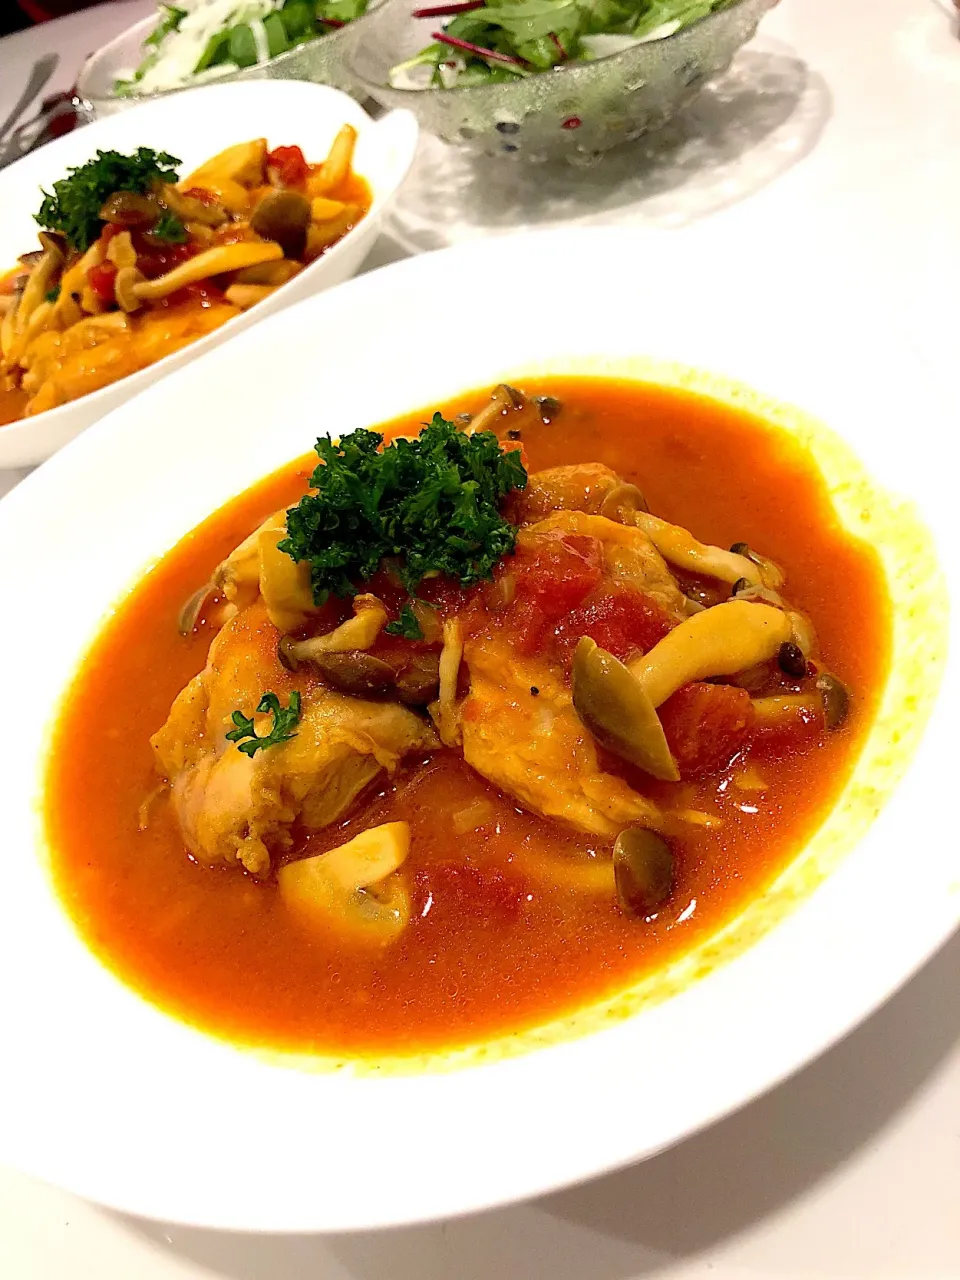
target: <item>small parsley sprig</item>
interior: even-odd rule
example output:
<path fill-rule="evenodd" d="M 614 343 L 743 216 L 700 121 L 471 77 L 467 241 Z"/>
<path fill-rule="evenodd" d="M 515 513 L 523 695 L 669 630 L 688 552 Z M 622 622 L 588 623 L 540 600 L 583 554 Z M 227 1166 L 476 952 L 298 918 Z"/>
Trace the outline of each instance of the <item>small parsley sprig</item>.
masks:
<path fill-rule="evenodd" d="M 388 623 L 384 629 L 386 633 L 411 640 L 423 640 L 423 632 L 417 617 L 409 603 L 405 603 L 402 608 L 397 619 Z"/>
<path fill-rule="evenodd" d="M 189 238 L 184 222 L 176 215 L 167 211 L 161 214 L 150 230 L 150 234 L 154 239 L 175 244 L 185 243 Z"/>
<path fill-rule="evenodd" d="M 63 235 L 73 249 L 82 253 L 98 238 L 104 224 L 98 213 L 110 195 L 122 191 L 145 195 L 155 183 L 176 183 L 180 160 L 165 152 L 158 152 L 141 146 L 133 155 L 126 155 L 113 151 L 98 151 L 94 159 L 81 166 L 68 168 L 66 177 L 55 182 L 51 192 L 43 192 L 44 199 L 34 220 L 44 229 Z"/>
<path fill-rule="evenodd" d="M 233 711 L 231 718 L 235 728 L 226 734 L 226 740 L 236 743 L 241 752 L 251 757 L 259 750 L 292 740 L 296 735 L 295 730 L 301 719 L 301 695 L 299 691 L 292 691 L 288 708 L 283 708 L 277 695 L 271 691 L 263 695 L 256 709 L 257 713 L 272 715 L 274 723 L 270 733 L 261 737 L 257 736 L 253 718 L 245 716 L 240 710 Z"/>
<path fill-rule="evenodd" d="M 309 564 L 315 603 L 321 606 L 331 594 L 347 598 L 375 574 L 385 558 L 395 559 L 402 582 L 412 596 L 425 575 L 440 574 L 468 587 L 490 576 L 496 564 L 515 549 L 517 528 L 501 516 L 500 504 L 511 491 L 525 487 L 528 478 L 518 451 L 504 448 L 492 431 L 468 435 L 438 413 L 414 439 L 396 439 L 382 449 L 383 435 L 362 428 L 336 443 L 324 436 L 314 446 L 321 462 L 310 479 L 311 492 L 287 512 L 287 536 L 278 546 L 296 562 Z"/>

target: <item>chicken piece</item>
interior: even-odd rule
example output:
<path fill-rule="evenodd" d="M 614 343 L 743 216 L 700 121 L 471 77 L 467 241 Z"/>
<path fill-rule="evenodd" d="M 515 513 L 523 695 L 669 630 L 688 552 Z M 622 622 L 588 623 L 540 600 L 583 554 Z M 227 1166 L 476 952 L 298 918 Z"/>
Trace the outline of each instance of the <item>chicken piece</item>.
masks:
<path fill-rule="evenodd" d="M 598 463 L 585 463 L 555 467 L 532 473 L 519 499 L 519 520 L 524 523 L 539 521 L 553 512 L 563 510 L 575 510 L 593 514 L 599 514 L 605 498 L 622 483 L 619 476 L 609 467 Z"/>
<path fill-rule="evenodd" d="M 353 698 L 328 689 L 306 671 L 294 675 L 284 670 L 275 655 L 279 635 L 260 600 L 227 623 L 212 642 L 206 667 L 176 698 L 167 721 L 152 739 L 157 770 L 171 782 L 173 806 L 188 849 L 202 864 L 237 865 L 260 877 L 270 870 L 272 855 L 291 848 L 291 827 L 318 829 L 338 820 L 364 787 L 382 771 L 393 772 L 405 754 L 433 750 L 438 742 L 430 725 L 402 705 Z M 259 750 L 250 758 L 225 738 L 235 709 L 251 715 L 265 691 L 275 692 L 285 706 L 294 690 L 301 691 L 302 715 L 293 740 Z M 273 726 L 270 716 L 254 715 L 258 736 Z"/>
<path fill-rule="evenodd" d="M 521 537 L 556 531 L 596 538 L 603 546 L 604 577 L 610 585 L 631 586 L 657 602 L 678 623 L 687 616 L 686 602 L 673 575 L 645 532 L 631 525 L 621 524 L 601 516 L 588 514 L 577 510 L 562 510 L 523 530 Z"/>
<path fill-rule="evenodd" d="M 61 348 L 46 352 L 42 370 L 36 369 L 38 388 L 25 409 L 28 417 L 79 398 L 141 370 L 206 335 L 240 313 L 234 306 L 218 303 L 208 307 L 184 306 L 145 313 L 131 330 L 123 331 L 95 344 L 76 351 L 69 341 L 69 330 L 62 335 Z"/>
<path fill-rule="evenodd" d="M 657 807 L 618 778 L 601 770 L 595 745 L 573 708 L 571 694 L 557 669 L 543 659 L 518 658 L 506 643 L 495 636 L 466 642 L 465 658 L 470 674 L 470 691 L 461 707 L 461 728 L 464 759 L 479 773 L 530 810 L 589 833 L 612 838 L 631 823 L 658 827 L 661 818 Z"/>

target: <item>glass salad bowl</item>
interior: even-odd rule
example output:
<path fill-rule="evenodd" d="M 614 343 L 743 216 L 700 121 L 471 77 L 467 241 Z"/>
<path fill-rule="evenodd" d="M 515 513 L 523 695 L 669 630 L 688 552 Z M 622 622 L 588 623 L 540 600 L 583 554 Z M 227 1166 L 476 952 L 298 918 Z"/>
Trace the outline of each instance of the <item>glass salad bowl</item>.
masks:
<path fill-rule="evenodd" d="M 157 12 L 130 27 L 91 56 L 82 68 L 77 81 L 76 95 L 88 113 L 98 118 L 118 112 L 145 101 L 152 101 L 200 84 L 271 79 L 298 80 L 326 84 L 353 93 L 356 85 L 345 69 L 346 54 L 356 40 L 361 38 L 368 21 L 387 0 L 370 0 L 367 13 L 340 28 L 307 43 L 297 45 L 265 61 L 208 79 L 204 78 L 180 87 L 147 93 L 128 92 L 122 95 L 115 93 L 115 82 L 138 65 L 144 56 L 144 42 L 158 26 Z"/>
<path fill-rule="evenodd" d="M 351 78 L 384 106 L 406 108 L 415 113 L 422 128 L 445 140 L 484 154 L 514 154 L 537 162 L 562 156 L 574 163 L 586 163 L 606 150 L 661 125 L 691 99 L 704 84 L 727 69 L 738 49 L 753 37 L 760 19 L 778 0 L 739 0 L 666 37 L 635 44 L 627 49 L 593 61 L 578 61 L 512 81 L 450 88 L 400 88 L 390 84 L 390 69 L 416 55 L 430 40 L 431 24 L 412 16 L 420 0 L 393 0 L 365 16 L 362 40 L 355 40 L 346 54 L 346 68 Z"/>

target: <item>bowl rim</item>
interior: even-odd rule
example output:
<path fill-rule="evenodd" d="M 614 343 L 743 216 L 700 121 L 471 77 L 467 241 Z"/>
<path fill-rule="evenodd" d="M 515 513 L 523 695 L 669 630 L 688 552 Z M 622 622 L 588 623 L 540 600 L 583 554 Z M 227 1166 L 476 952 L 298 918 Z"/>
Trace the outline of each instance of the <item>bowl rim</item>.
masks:
<path fill-rule="evenodd" d="M 243 73 L 267 66 L 279 65 L 314 41 L 304 42 L 250 67 L 240 68 L 197 84 L 190 84 L 157 90 L 149 93 L 133 92 L 125 94 L 92 95 L 85 91 L 84 81 L 93 62 L 109 54 L 115 46 L 141 30 L 146 34 L 156 26 L 157 14 L 153 14 L 130 25 L 85 59 L 76 79 L 76 96 L 82 103 L 94 108 L 98 105 L 121 101 L 138 105 L 179 93 L 244 80 Z M 338 28 L 317 37 L 317 41 L 334 41 L 338 44 L 344 43 L 352 31 L 369 16 L 389 4 L 392 0 L 369 0 L 368 7 L 364 14 Z M 318 81 L 302 81 L 308 83 L 323 84 Z M 252 76 L 248 80 L 255 81 L 258 77 Z"/>
<path fill-rule="evenodd" d="M 541 76 L 558 77 L 554 82 L 559 87 L 563 76 L 568 73 L 584 78 L 594 76 L 599 78 L 612 63 L 635 55 L 636 50 L 646 45 L 655 48 L 660 45 L 680 41 L 697 29 L 735 11 L 743 5 L 755 2 L 759 7 L 758 22 L 781 0 L 732 0 L 723 7 L 706 14 L 669 35 L 653 40 L 638 41 L 635 45 L 591 60 L 571 60 L 528 76 L 518 76 L 512 81 L 442 88 L 431 85 L 421 90 L 396 85 L 364 75 L 357 67 L 356 60 L 361 52 L 357 45 L 345 51 L 344 65 L 349 77 L 362 85 L 375 98 L 379 92 L 397 95 L 395 106 L 404 97 L 412 101 L 433 93 L 454 96 L 472 95 L 476 101 L 486 94 L 492 97 L 508 94 L 518 85 L 539 80 Z M 385 0 L 367 13 L 379 15 L 385 10 L 405 4 L 407 0 Z"/>

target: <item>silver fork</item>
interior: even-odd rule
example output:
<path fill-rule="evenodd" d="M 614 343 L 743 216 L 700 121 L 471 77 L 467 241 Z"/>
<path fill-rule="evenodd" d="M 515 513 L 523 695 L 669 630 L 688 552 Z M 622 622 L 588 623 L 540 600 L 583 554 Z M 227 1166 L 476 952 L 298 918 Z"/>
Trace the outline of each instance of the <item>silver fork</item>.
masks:
<path fill-rule="evenodd" d="M 0 170 L 58 135 L 51 132 L 51 126 L 64 115 L 74 115 L 78 126 L 90 122 L 94 117 L 94 113 L 82 99 L 75 95 L 58 101 L 17 126 L 10 134 L 6 142 L 0 145 Z"/>
<path fill-rule="evenodd" d="M 0 145 L 2 145 L 5 137 L 11 130 L 22 114 L 33 102 L 51 78 L 59 63 L 59 55 L 52 52 L 41 56 L 33 65 L 27 83 L 15 105 L 0 127 Z"/>

